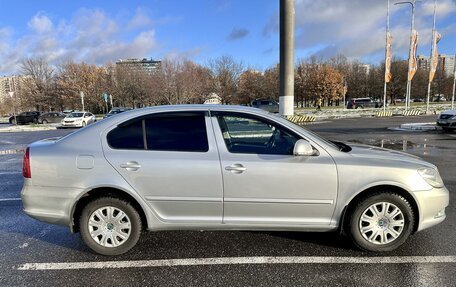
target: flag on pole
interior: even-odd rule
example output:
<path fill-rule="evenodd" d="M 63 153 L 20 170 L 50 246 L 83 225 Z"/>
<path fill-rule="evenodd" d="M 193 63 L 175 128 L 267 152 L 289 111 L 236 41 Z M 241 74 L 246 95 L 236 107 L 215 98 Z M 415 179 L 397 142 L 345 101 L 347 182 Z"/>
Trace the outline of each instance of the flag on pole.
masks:
<path fill-rule="evenodd" d="M 431 56 L 430 67 L 429 82 L 432 82 L 435 75 L 438 63 L 438 52 L 437 45 L 441 38 L 441 35 L 436 31 L 435 30 L 434 39 L 432 44 L 433 46 L 432 51 L 433 51 Z"/>
<path fill-rule="evenodd" d="M 411 37 L 412 42 L 412 46 L 411 46 L 409 58 L 410 60 L 410 64 L 408 76 L 408 81 L 411 81 L 413 78 L 417 70 L 417 63 L 416 54 L 418 42 L 418 32 L 415 30 L 413 30 Z"/>
<path fill-rule="evenodd" d="M 391 81 L 392 74 L 391 73 L 391 36 L 390 32 L 387 32 L 386 54 L 385 67 L 385 82 L 388 83 Z"/>

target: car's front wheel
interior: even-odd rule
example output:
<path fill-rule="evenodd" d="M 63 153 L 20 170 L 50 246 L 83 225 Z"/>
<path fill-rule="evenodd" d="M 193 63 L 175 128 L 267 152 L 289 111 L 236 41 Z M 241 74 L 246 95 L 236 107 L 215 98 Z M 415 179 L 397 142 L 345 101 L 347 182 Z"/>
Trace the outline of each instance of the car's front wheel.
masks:
<path fill-rule="evenodd" d="M 82 211 L 80 219 L 80 228 L 81 236 L 86 245 L 96 252 L 103 255 L 117 255 L 122 254 L 130 250 L 138 241 L 142 228 L 140 215 L 136 209 L 128 202 L 121 199 L 110 197 L 103 197 L 95 200 L 86 205 Z"/>
<path fill-rule="evenodd" d="M 409 202 L 399 194 L 387 192 L 380 192 L 361 200 L 350 210 L 348 222 L 348 232 L 356 246 L 363 250 L 372 251 L 391 251 L 403 244 L 413 231 L 415 220 L 414 212 Z"/>

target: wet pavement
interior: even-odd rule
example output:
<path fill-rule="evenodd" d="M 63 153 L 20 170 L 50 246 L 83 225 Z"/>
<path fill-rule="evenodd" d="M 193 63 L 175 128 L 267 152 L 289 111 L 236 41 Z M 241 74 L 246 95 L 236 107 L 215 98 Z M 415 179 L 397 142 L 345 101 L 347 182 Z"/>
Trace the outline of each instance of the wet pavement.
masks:
<path fill-rule="evenodd" d="M 399 118 L 380 119 L 346 119 L 311 125 L 306 127 L 332 140 L 366 144 L 408 152 L 419 156 L 437 165 L 445 183 L 451 194 L 450 205 L 447 209 L 447 218 L 442 224 L 416 234 L 396 251 L 380 254 L 362 252 L 353 248 L 346 238 L 334 233 L 264 232 L 248 232 L 226 231 L 217 232 L 177 231 L 144 233 L 137 245 L 131 252 L 120 256 L 108 257 L 93 254 L 81 241 L 79 234 L 71 234 L 67 228 L 42 223 L 25 216 L 21 210 L 21 201 L 1 199 L 17 199 L 22 185 L 21 166 L 22 154 L 26 145 L 37 140 L 69 134 L 72 130 L 63 130 L 0 134 L 0 229 L 0 286 L 70 286 L 177 286 L 294 286 L 299 285 L 314 286 L 318 285 L 335 286 L 455 286 L 456 262 L 447 263 L 357 264 L 338 263 L 328 264 L 237 264 L 151 267 L 132 268 L 55 270 L 40 271 L 32 270 L 17 270 L 25 263 L 101 262 L 107 261 L 128 262 L 140 260 L 179 259 L 199 258 L 282 257 L 296 256 L 326 258 L 374 258 L 388 256 L 402 258 L 409 256 L 430 256 L 434 258 L 447 258 L 444 256 L 456 256 L 456 198 L 456 133 L 443 133 L 439 131 L 408 132 L 387 130 L 406 122 L 431 122 L 433 117 Z"/>

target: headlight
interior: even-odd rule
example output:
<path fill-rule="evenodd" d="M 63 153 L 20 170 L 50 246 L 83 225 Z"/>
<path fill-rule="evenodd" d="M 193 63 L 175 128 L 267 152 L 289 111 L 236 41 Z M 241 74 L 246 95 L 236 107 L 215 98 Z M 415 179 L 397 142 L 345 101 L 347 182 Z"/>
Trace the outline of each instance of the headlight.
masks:
<path fill-rule="evenodd" d="M 421 168 L 423 169 L 419 169 L 418 172 L 421 176 L 427 183 L 433 187 L 437 188 L 441 188 L 444 185 L 442 180 L 437 170 L 436 170 L 432 168 Z"/>

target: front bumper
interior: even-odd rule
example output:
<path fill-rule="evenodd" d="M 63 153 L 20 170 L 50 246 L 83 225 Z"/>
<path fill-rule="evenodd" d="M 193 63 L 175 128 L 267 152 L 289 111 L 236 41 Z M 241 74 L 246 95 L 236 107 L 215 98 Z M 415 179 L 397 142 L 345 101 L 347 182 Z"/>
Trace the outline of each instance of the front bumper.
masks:
<path fill-rule="evenodd" d="M 440 119 L 438 120 L 437 121 L 437 126 L 448 128 L 456 129 L 456 120 L 450 119 Z"/>
<path fill-rule="evenodd" d="M 419 225 L 417 231 L 425 229 L 440 223 L 446 218 L 445 209 L 449 204 L 449 191 L 444 187 L 440 188 L 434 188 L 430 190 L 426 191 L 417 191 L 413 193 L 417 201 L 418 206 L 420 215 Z"/>
<path fill-rule="evenodd" d="M 49 187 L 45 187 L 29 185 L 26 180 L 21 192 L 21 196 L 24 212 L 31 217 L 44 222 L 61 225 L 69 226 L 71 221 L 71 214 L 74 203 L 75 204 L 76 200 L 83 190 L 75 188 Z"/>
<path fill-rule="evenodd" d="M 82 122 L 62 122 L 61 125 L 63 127 L 82 127 Z"/>

